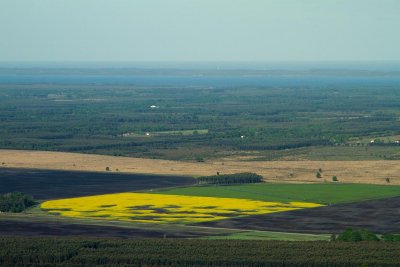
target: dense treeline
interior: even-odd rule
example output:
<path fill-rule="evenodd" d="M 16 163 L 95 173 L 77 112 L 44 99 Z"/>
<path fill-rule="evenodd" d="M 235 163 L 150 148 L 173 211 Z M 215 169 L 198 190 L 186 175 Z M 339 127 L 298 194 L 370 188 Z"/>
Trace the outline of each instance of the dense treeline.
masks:
<path fill-rule="evenodd" d="M 253 173 L 246 172 L 246 173 L 227 174 L 221 175 L 205 176 L 197 178 L 197 182 L 200 184 L 217 184 L 228 185 L 234 184 L 255 183 L 259 183 L 263 181 L 263 177 L 260 175 Z"/>
<path fill-rule="evenodd" d="M 275 266 L 312 266 L 316 267 L 323 266 L 400 266 L 400 243 L 390 242 L 303 242 L 224 240 L 195 240 L 173 239 L 115 239 L 51 238 L 30 238 L 2 237 L 0 241 L 0 266 L 154 266 L 254 266 Z"/>
<path fill-rule="evenodd" d="M 31 196 L 20 192 L 14 192 L 10 193 L 0 194 L 0 211 L 3 212 L 15 212 L 13 213 L 21 212 L 32 206 L 36 204 L 36 203 Z"/>

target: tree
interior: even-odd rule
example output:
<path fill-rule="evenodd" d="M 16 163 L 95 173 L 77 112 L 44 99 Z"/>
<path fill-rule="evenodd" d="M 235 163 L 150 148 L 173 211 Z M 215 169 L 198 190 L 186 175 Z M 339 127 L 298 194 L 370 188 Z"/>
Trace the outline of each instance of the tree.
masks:
<path fill-rule="evenodd" d="M 387 233 L 382 235 L 382 240 L 390 242 L 400 242 L 400 235 L 398 234 L 389 234 Z"/>
<path fill-rule="evenodd" d="M 199 162 L 204 162 L 204 158 L 200 156 L 198 156 L 197 158 L 196 156 L 196 161 Z"/>
<path fill-rule="evenodd" d="M 337 182 L 338 180 L 337 176 L 333 176 L 332 179 L 332 181 Z"/>
<path fill-rule="evenodd" d="M 375 234 L 370 231 L 361 229 L 356 229 L 354 230 L 350 228 L 348 229 L 347 229 L 341 234 L 337 237 L 337 240 L 340 241 L 354 242 L 365 241 L 379 241 L 379 239 Z"/>
<path fill-rule="evenodd" d="M 322 176 L 320 172 L 317 172 L 316 174 L 316 178 L 321 178 Z"/>
<path fill-rule="evenodd" d="M 351 229 L 346 229 L 342 234 L 338 235 L 337 240 L 340 241 L 353 242 L 357 242 L 362 241 L 362 237 L 359 231 Z"/>
<path fill-rule="evenodd" d="M 110 171 L 110 168 L 108 166 L 104 169 L 107 171 Z"/>
<path fill-rule="evenodd" d="M 360 233 L 363 241 L 379 241 L 379 238 L 375 235 L 377 234 L 372 233 L 371 231 L 365 230 L 359 230 Z"/>
<path fill-rule="evenodd" d="M 13 193 L 8 193 L 1 195 L 0 196 L 0 211 L 3 212 L 21 212 L 32 206 L 36 204 L 36 203 L 31 196 L 20 192 L 11 192 Z"/>
<path fill-rule="evenodd" d="M 337 238 L 335 234 L 331 234 L 330 241 L 336 241 Z"/>

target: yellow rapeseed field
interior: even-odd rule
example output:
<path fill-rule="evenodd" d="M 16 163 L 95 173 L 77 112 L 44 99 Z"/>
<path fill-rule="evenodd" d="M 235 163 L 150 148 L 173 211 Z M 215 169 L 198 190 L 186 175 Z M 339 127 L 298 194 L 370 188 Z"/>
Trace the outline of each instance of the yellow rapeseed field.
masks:
<path fill-rule="evenodd" d="M 188 196 L 139 193 L 118 193 L 93 196 L 64 199 L 47 201 L 41 204 L 41 208 L 51 213 L 69 217 L 88 218 L 95 218 L 109 220 L 119 220 L 139 222 L 174 223 L 192 223 L 224 219 L 232 217 L 287 211 L 291 210 L 321 206 L 320 204 L 303 202 L 293 202 L 287 203 L 258 201 L 243 199 Z"/>

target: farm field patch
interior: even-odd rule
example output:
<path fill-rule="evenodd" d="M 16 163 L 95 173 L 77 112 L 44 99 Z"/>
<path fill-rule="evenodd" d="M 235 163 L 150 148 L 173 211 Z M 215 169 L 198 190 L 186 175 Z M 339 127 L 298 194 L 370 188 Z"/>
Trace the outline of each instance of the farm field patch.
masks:
<path fill-rule="evenodd" d="M 166 135 L 189 135 L 204 134 L 208 134 L 208 129 L 197 129 L 193 130 L 185 130 L 167 131 L 155 132 L 155 134 Z"/>
<path fill-rule="evenodd" d="M 389 184 L 385 178 L 389 178 L 390 185 L 400 185 L 400 165 L 397 160 L 349 161 L 306 161 L 302 160 L 294 161 L 246 161 L 238 158 L 229 157 L 224 159 L 199 163 L 167 160 L 122 157 L 74 153 L 39 151 L 15 150 L 0 150 L 0 166 L 4 168 L 27 168 L 57 170 L 77 171 L 104 172 L 106 167 L 110 167 L 110 172 L 115 173 L 117 168 L 122 173 L 133 173 L 180 176 L 201 176 L 214 175 L 218 172 L 225 174 L 245 172 L 253 172 L 263 176 L 266 181 L 288 183 L 331 183 L 333 175 L 337 176 L 340 183 Z M 316 173 L 320 168 L 324 171 L 321 179 L 316 178 Z"/>
<path fill-rule="evenodd" d="M 288 233 L 265 231 L 257 231 L 242 229 L 216 228 L 199 225 L 172 224 L 162 223 L 146 223 L 127 221 L 121 221 L 101 220 L 89 218 L 76 218 L 59 216 L 55 216 L 43 210 L 42 211 L 39 206 L 29 210 L 23 214 L 3 214 L 0 217 L 0 236 L 70 236 L 119 237 L 123 238 L 142 237 L 167 238 L 193 238 L 228 239 L 248 239 L 271 240 L 305 241 L 310 240 L 329 240 L 329 235 L 325 234 Z"/>
<path fill-rule="evenodd" d="M 168 189 L 165 190 L 161 189 L 155 193 L 178 195 L 199 196 L 215 197 L 234 198 L 249 199 L 263 201 L 272 201 L 285 202 L 296 201 L 313 202 L 327 204 L 346 203 L 367 200 L 400 196 L 400 186 L 370 185 L 372 184 L 335 184 L 331 183 L 325 184 L 289 184 L 267 183 L 259 184 L 237 185 L 223 186 L 196 186 Z"/>
<path fill-rule="evenodd" d="M 178 135 L 182 136 L 199 135 L 208 134 L 208 129 L 195 129 L 193 130 L 184 130 L 164 131 L 149 132 L 141 133 L 137 133 L 131 132 L 122 134 L 123 137 L 140 137 L 147 136 L 145 137 L 158 136 L 170 136 Z"/>
<path fill-rule="evenodd" d="M 29 221 L 7 220 L 2 219 L 0 222 L 0 236 L 81 236 L 104 237 L 124 237 L 161 238 L 165 235 L 169 237 L 180 238 L 191 238 L 205 236 L 207 233 L 200 233 L 173 231 L 163 231 L 158 229 L 138 228 L 131 228 L 115 226 L 82 224 L 76 223 L 61 222 L 59 221 L 55 222 L 47 221 L 41 222 Z"/>
<path fill-rule="evenodd" d="M 389 198 L 328 206 L 272 214 L 251 216 L 240 218 L 231 218 L 219 221 L 202 223 L 201 225 L 212 227 L 219 227 L 251 230 L 268 231 L 291 232 L 302 233 L 339 233 L 348 228 L 357 229 L 367 229 L 376 233 L 400 233 L 400 223 L 399 219 L 400 209 L 400 197 Z"/>
<path fill-rule="evenodd" d="M 384 135 L 382 136 L 376 136 L 356 137 L 350 138 L 348 143 L 353 144 L 372 144 L 370 143 L 376 144 L 374 143 L 380 144 L 384 143 L 388 144 L 393 143 L 398 144 L 400 139 L 400 135 L 387 135 L 389 136 Z"/>
<path fill-rule="evenodd" d="M 242 199 L 211 197 L 200 197 L 158 194 L 136 193 L 121 193 L 117 194 L 111 194 L 85 197 L 65 199 L 47 201 L 41 204 L 41 208 L 51 213 L 68 217 L 83 218 L 94 218 L 108 220 L 119 220 L 137 222 L 176 223 L 192 223 L 226 219 L 226 218 L 247 216 L 251 215 L 272 213 L 307 208 L 312 208 L 321 206 L 321 204 L 295 201 L 286 203 L 266 201 L 259 201 Z"/>
<path fill-rule="evenodd" d="M 153 175 L 133 174 L 128 174 L 112 172 L 93 172 L 71 171 L 62 171 L 48 170 L 30 169 L 0 168 L 0 194 L 9 192 L 18 191 L 31 195 L 37 199 L 49 199 L 71 197 L 130 191 L 147 190 L 162 187 L 169 187 L 187 185 L 195 183 L 195 179 L 190 177 Z"/>

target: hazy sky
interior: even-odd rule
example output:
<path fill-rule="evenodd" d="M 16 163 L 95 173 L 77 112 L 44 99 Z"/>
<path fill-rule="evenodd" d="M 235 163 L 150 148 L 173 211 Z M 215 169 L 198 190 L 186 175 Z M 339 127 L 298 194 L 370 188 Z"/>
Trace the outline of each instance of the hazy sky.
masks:
<path fill-rule="evenodd" d="M 302 60 L 400 60 L 400 0 L 0 0 L 0 61 L 199 61 L 283 61 Z"/>

